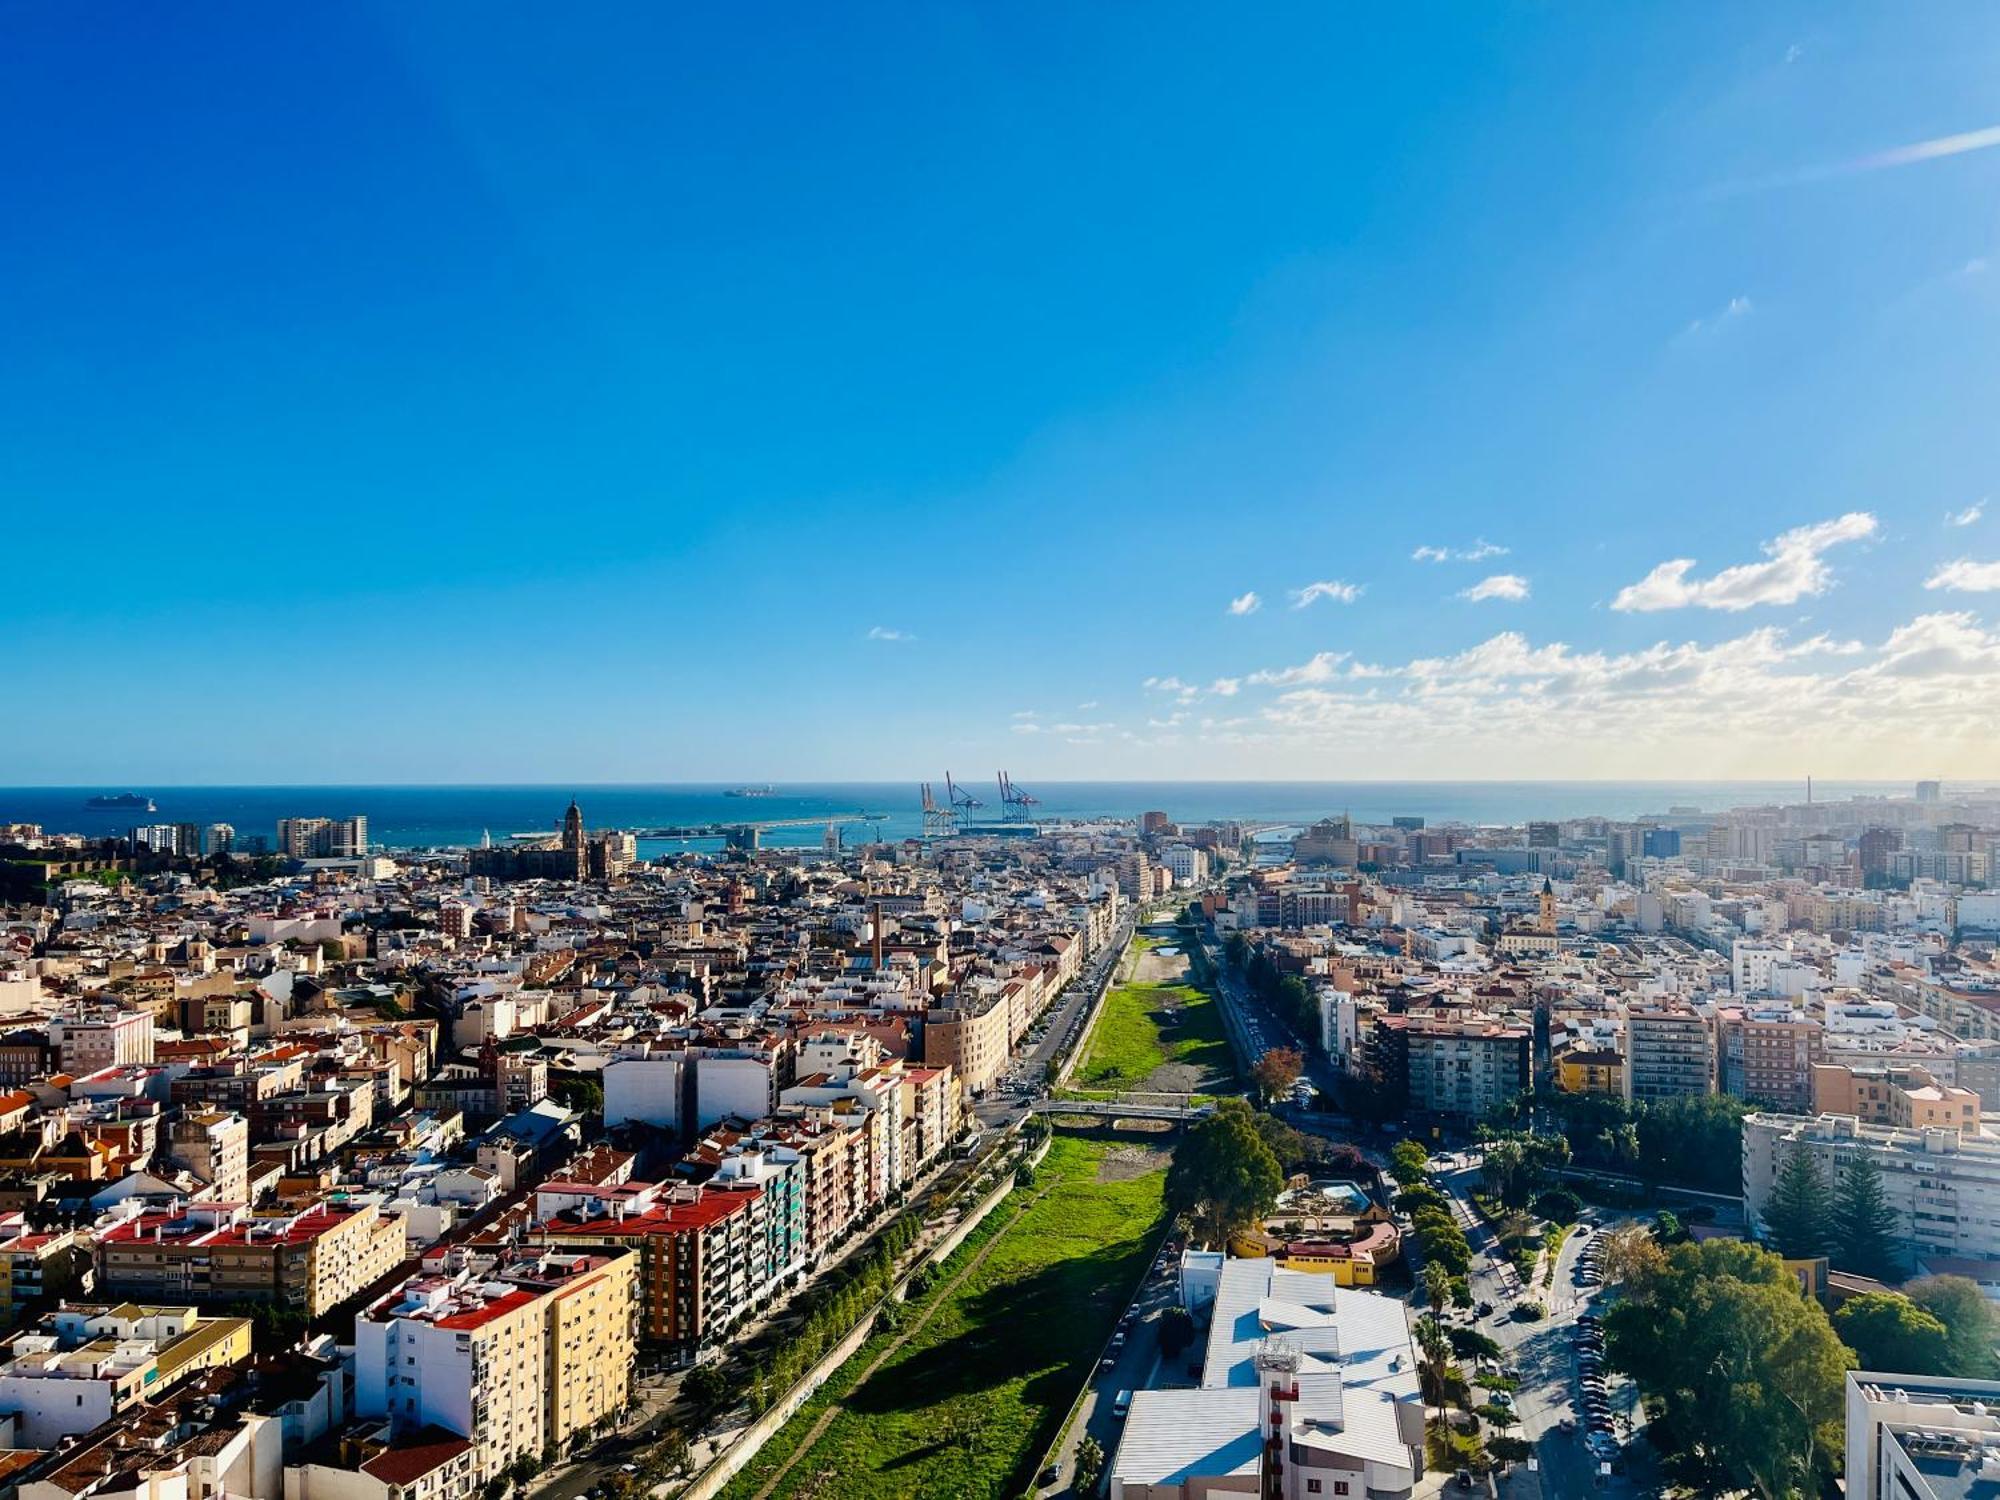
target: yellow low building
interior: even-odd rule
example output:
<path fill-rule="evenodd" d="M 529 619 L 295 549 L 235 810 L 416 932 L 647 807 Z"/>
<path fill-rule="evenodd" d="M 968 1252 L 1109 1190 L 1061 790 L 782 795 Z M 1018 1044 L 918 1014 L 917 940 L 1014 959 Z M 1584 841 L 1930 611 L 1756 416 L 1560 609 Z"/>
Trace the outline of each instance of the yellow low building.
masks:
<path fill-rule="evenodd" d="M 1558 1089 L 1567 1093 L 1622 1096 L 1624 1080 L 1624 1057 L 1614 1050 L 1591 1050 L 1578 1048 L 1561 1054 L 1556 1059 L 1556 1081 Z"/>

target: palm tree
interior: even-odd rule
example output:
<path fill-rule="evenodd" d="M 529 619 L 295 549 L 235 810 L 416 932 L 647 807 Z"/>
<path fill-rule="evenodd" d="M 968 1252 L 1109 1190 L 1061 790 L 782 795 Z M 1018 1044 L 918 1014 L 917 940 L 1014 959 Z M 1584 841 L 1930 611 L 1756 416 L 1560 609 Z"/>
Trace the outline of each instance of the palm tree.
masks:
<path fill-rule="evenodd" d="M 1442 1417 L 1445 1397 L 1445 1383 L 1450 1354 L 1450 1340 L 1436 1314 L 1426 1313 L 1415 1320 L 1413 1327 L 1414 1338 L 1421 1352 L 1420 1375 Z"/>
<path fill-rule="evenodd" d="M 1435 1262 L 1425 1264 L 1422 1275 L 1428 1306 L 1434 1316 L 1441 1320 L 1449 1303 L 1451 1284 L 1450 1274 L 1445 1267 Z"/>

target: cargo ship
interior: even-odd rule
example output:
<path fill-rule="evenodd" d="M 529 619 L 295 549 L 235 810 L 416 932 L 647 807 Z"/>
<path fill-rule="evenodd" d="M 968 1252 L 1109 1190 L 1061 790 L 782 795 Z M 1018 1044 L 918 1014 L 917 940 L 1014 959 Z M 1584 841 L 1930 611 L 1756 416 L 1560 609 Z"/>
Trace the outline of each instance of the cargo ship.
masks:
<path fill-rule="evenodd" d="M 127 809 L 142 810 L 149 813 L 157 811 L 154 801 L 148 796 L 129 792 L 120 794 L 106 795 L 102 794 L 89 797 L 84 805 L 92 809 Z"/>
<path fill-rule="evenodd" d="M 769 785 L 732 788 L 725 791 L 724 796 L 732 798 L 761 798 L 775 795 L 775 788 Z"/>

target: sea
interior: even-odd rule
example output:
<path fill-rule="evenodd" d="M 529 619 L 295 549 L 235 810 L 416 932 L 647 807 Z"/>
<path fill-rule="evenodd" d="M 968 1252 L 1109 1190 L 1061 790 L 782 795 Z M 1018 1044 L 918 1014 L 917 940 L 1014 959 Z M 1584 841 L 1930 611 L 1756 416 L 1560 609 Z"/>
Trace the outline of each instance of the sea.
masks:
<path fill-rule="evenodd" d="M 867 813 L 868 821 L 842 825 L 846 843 L 913 836 L 923 831 L 919 787 L 911 782 L 776 783 L 764 796 L 731 796 L 725 784 L 100 786 L 0 788 L 0 823 L 35 823 L 52 833 L 122 834 L 138 823 L 230 823 L 240 837 L 273 837 L 280 817 L 367 815 L 371 845 L 388 850 L 455 848 L 556 830 L 574 796 L 590 829 L 642 829 L 740 823 L 786 823 L 760 835 L 766 847 L 818 847 L 829 819 Z M 1156 809 L 1185 824 L 1224 820 L 1296 826 L 1343 813 L 1364 824 L 1386 824 L 1397 816 L 1423 817 L 1430 824 L 1499 825 L 1597 815 L 1625 820 L 1687 807 L 1706 812 L 1807 800 L 1804 781 L 1602 781 L 1356 781 L 1036 782 L 1023 788 L 1039 800 L 1029 811 L 1038 819 L 1132 819 Z M 1912 795 L 1909 781 L 1815 782 L 1816 800 Z M 975 785 L 966 789 L 983 804 L 969 812 L 973 823 L 1005 821 L 996 785 Z M 153 798 L 157 810 L 87 808 L 89 796 L 131 791 Z M 641 841 L 641 857 L 720 846 L 720 838 Z"/>

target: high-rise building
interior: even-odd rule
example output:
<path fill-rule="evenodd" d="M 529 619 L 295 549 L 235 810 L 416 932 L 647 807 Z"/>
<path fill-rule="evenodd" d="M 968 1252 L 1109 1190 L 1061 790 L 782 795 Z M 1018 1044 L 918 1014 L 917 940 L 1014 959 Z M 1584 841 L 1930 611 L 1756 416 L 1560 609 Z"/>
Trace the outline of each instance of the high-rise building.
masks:
<path fill-rule="evenodd" d="M 490 1483 L 519 1458 L 535 1459 L 623 1407 L 630 1395 L 638 1255 L 620 1246 L 579 1253 L 539 1250 L 500 1260 L 487 1269 L 415 1277 L 362 1314 L 355 1323 L 355 1412 L 363 1419 L 384 1419 L 395 1433 L 436 1426 L 475 1443 L 479 1480 Z"/>
<path fill-rule="evenodd" d="M 210 857 L 231 853 L 235 839 L 235 830 L 231 824 L 218 822 L 207 826 L 203 835 L 203 852 Z"/>
<path fill-rule="evenodd" d="M 1677 858 L 1681 852 L 1681 832 L 1674 828 L 1650 827 L 1644 830 L 1642 838 L 1642 851 L 1645 857 L 1664 859 Z"/>
<path fill-rule="evenodd" d="M 1552 821 L 1531 821 L 1526 826 L 1526 839 L 1529 847 L 1555 848 L 1560 846 L 1561 840 L 1560 824 Z"/>
<path fill-rule="evenodd" d="M 1628 1010 L 1626 1021 L 1626 1048 L 1625 1089 L 1628 1101 L 1647 1101 L 1713 1092 L 1715 1075 L 1712 1034 L 1708 1020 L 1694 1009 L 1679 1005 L 1639 1005 Z"/>
<path fill-rule="evenodd" d="M 1939 780 L 1919 780 L 1915 787 L 1915 800 L 1921 804 L 1938 804 L 1942 799 L 1942 785 Z"/>
<path fill-rule="evenodd" d="M 292 859 L 356 858 L 368 851 L 368 819 L 361 814 L 349 818 L 301 817 L 281 819 L 277 825 L 277 841 L 280 852 Z"/>
<path fill-rule="evenodd" d="M 1861 834 L 1858 843 L 1858 860 L 1864 876 L 1886 874 L 1889 868 L 1890 856 L 1902 848 L 1903 840 L 1900 830 L 1882 827 L 1870 827 Z"/>

